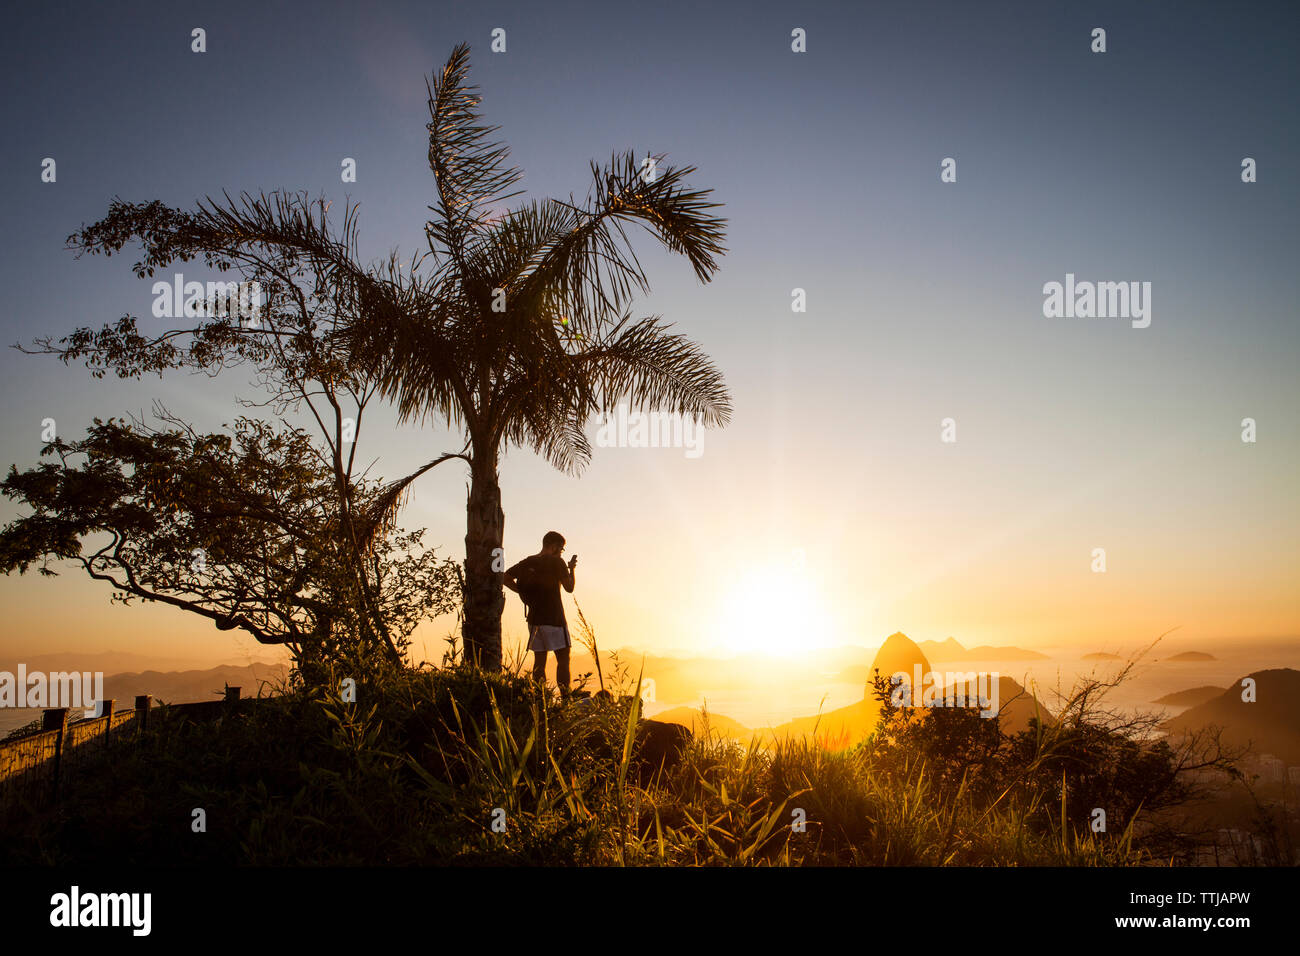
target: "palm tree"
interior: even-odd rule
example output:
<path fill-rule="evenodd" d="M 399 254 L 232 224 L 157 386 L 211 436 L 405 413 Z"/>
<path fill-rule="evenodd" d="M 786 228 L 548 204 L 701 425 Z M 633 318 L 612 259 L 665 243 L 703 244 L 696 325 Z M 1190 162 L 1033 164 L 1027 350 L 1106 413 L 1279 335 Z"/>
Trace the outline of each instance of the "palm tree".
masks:
<path fill-rule="evenodd" d="M 385 294 L 356 309 L 357 320 L 342 333 L 347 351 L 406 421 L 434 420 L 463 431 L 471 474 L 468 492 L 463 631 L 465 653 L 487 670 L 500 669 L 503 594 L 499 561 L 504 525 L 498 470 L 501 452 L 511 444 L 531 448 L 566 473 L 579 473 L 592 454 L 583 430 L 588 418 L 626 401 L 636 407 L 687 415 L 710 427 L 725 425 L 732 407 L 721 373 L 696 344 L 676 333 L 657 316 L 633 318 L 627 307 L 632 294 L 649 292 L 648 280 L 630 244 L 627 225 L 639 224 L 670 251 L 686 256 L 700 281 L 709 281 L 717 268 L 725 220 L 714 217 L 708 190 L 691 190 L 683 181 L 695 168 L 659 167 L 662 156 L 638 160 L 632 152 L 613 156 L 606 166 L 591 165 L 593 182 L 585 199 L 531 201 L 504 209 L 521 177 L 519 169 L 505 166 L 508 149 L 490 139 L 496 128 L 482 125 L 475 88 L 467 85 L 469 49 L 458 45 L 429 90 L 429 161 L 438 193 L 426 231 L 433 270 L 398 298 Z"/>
<path fill-rule="evenodd" d="M 634 319 L 626 307 L 633 294 L 648 292 L 648 280 L 630 244 L 626 226 L 640 224 L 667 249 L 686 256 L 700 281 L 709 281 L 722 254 L 723 221 L 713 215 L 708 190 L 690 190 L 683 181 L 695 168 L 657 167 L 662 156 L 639 161 L 629 152 L 591 169 L 593 182 L 585 199 L 535 201 L 506 209 L 521 175 L 479 119 L 477 94 L 467 85 L 468 47 L 460 45 L 429 89 L 429 160 L 438 196 L 426 229 L 429 251 L 404 267 L 395 253 L 373 267 L 359 263 L 356 207 L 345 208 L 341 233 L 327 219 L 329 203 L 281 193 L 200 202 L 194 211 L 114 200 L 106 217 L 68 237 L 76 253 L 112 255 L 134 242 L 144 251 L 132 270 L 140 277 L 196 257 L 219 271 L 236 270 L 265 289 L 262 322 L 203 317 L 146 337 L 131 315 L 97 329 L 84 327 L 59 340 L 37 339 L 35 351 L 84 362 L 97 377 L 111 370 L 124 378 L 183 367 L 212 373 L 246 363 L 256 367 L 276 406 L 309 411 L 326 442 L 340 495 L 342 547 L 353 557 L 363 603 L 371 603 L 361 560 L 392 523 L 413 482 L 441 462 L 464 459 L 470 467 L 463 593 L 463 641 L 467 656 L 492 671 L 501 663 L 502 572 L 496 560 L 505 533 L 497 466 L 508 445 L 530 447 L 566 473 L 579 473 L 592 453 L 582 429 L 590 416 L 627 401 L 642 408 L 683 414 L 710 428 L 727 423 L 732 405 L 721 375 L 700 348 L 654 316 Z M 438 456 L 358 509 L 350 485 L 356 445 L 345 446 L 341 431 L 348 416 L 359 424 L 364 407 L 375 395 L 395 404 L 402 420 L 437 420 L 463 433 L 463 450 Z"/>

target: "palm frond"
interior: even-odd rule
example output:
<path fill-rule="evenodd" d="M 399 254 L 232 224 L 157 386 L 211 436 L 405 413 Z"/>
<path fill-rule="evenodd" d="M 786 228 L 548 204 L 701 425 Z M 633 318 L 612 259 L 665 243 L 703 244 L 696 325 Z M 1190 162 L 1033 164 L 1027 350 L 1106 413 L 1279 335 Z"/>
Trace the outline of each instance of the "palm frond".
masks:
<path fill-rule="evenodd" d="M 551 200 L 571 214 L 566 229 L 552 228 L 552 235 L 537 255 L 538 262 L 521 283 L 525 299 L 544 289 L 559 297 L 577 316 L 599 316 L 619 313 L 632 293 L 648 293 L 649 283 L 624 227 L 629 224 L 640 224 L 671 251 L 687 256 L 699 280 L 708 282 L 717 268 L 717 258 L 724 253 L 725 221 L 710 212 L 721 205 L 707 200 L 712 191 L 687 188 L 684 181 L 696 168 L 667 166 L 650 180 L 631 151 L 612 158 L 606 167 L 591 165 L 593 184 L 585 206 Z M 595 329 L 579 328 L 584 334 Z"/>
<path fill-rule="evenodd" d="M 438 193 L 438 205 L 429 207 L 439 218 L 426 226 L 431 253 L 436 255 L 439 244 L 455 259 L 460 260 L 468 235 L 486 223 L 490 203 L 506 200 L 519 193 L 510 191 L 523 175 L 518 168 L 504 166 L 509 148 L 489 139 L 499 127 L 483 125 L 478 107 L 481 101 L 476 87 L 468 85 L 469 47 L 463 43 L 456 47 L 428 93 L 430 117 L 428 158 Z"/>
<path fill-rule="evenodd" d="M 663 324 L 659 317 L 651 316 L 633 322 L 627 316 L 600 342 L 572 357 L 571 361 L 591 380 L 601 407 L 610 407 L 624 397 L 634 406 L 664 409 L 684 415 L 699 416 L 706 427 L 721 427 L 729 422 L 732 405 L 722 374 L 698 345 L 686 337 L 669 331 L 673 326 Z"/>
<path fill-rule="evenodd" d="M 357 546 L 360 553 L 367 554 L 380 537 L 393 529 L 397 514 L 405 504 L 405 500 L 414 481 L 442 462 L 452 459 L 468 460 L 465 452 L 444 454 L 422 466 L 414 472 L 385 486 L 366 506 L 362 520 L 356 525 Z"/>

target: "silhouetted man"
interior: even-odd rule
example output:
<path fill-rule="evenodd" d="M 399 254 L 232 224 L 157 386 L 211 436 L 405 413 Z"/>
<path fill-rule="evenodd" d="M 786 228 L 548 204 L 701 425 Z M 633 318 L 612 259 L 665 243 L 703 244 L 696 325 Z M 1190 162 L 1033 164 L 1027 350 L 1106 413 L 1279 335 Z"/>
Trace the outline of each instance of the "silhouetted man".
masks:
<path fill-rule="evenodd" d="M 560 593 L 560 585 L 571 593 L 575 586 L 576 554 L 566 564 L 561 556 L 566 541 L 558 532 L 550 531 L 544 535 L 541 552 L 524 559 L 507 570 L 504 577 L 505 586 L 519 594 L 525 603 L 529 635 L 528 649 L 534 653 L 533 677 L 536 682 L 545 686 L 547 653 L 553 650 L 557 660 L 556 682 L 562 695 L 568 695 L 570 678 L 569 663 L 571 642 Z"/>

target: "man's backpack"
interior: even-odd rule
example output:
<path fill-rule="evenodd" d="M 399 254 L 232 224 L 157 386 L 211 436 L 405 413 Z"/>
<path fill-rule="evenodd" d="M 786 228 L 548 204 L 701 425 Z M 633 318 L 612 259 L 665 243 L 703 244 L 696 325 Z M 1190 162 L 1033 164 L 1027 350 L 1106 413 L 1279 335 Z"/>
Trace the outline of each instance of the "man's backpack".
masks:
<path fill-rule="evenodd" d="M 540 571 L 532 560 L 522 562 L 516 574 L 516 585 L 520 596 L 526 608 L 530 612 L 535 604 L 540 600 L 544 586 L 543 578 Z"/>

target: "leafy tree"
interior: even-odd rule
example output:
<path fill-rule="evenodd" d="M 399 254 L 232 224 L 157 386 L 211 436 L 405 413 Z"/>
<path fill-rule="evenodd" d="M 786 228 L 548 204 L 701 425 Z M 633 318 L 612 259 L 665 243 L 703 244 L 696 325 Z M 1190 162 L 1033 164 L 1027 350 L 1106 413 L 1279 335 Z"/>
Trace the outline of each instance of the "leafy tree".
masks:
<path fill-rule="evenodd" d="M 937 794 L 945 798 L 952 797 L 961 786 L 968 792 L 988 793 L 1001 781 L 1000 751 L 1006 739 L 1000 728 L 1000 716 L 983 717 L 977 706 L 903 706 L 894 702 L 895 685 L 877 670 L 871 678 L 872 696 L 880 703 L 880 715 L 870 744 L 878 769 L 901 780 L 907 776 L 913 761 L 922 761 Z"/>
<path fill-rule="evenodd" d="M 32 510 L 0 531 L 0 570 L 52 574 L 51 559 L 73 560 L 93 578 L 113 586 L 115 601 L 156 601 L 210 618 L 221 630 L 242 629 L 263 644 L 288 644 L 304 671 L 314 663 L 347 661 L 372 668 L 378 660 L 399 661 L 413 629 L 422 619 L 454 609 L 458 586 L 457 566 L 420 547 L 421 532 L 403 533 L 391 528 L 365 529 L 364 577 L 352 572 L 353 552 L 343 537 L 332 468 L 303 430 L 240 417 L 231 433 L 202 434 L 161 410 L 170 428 L 153 430 L 136 421 L 96 421 L 84 440 L 50 442 L 43 455 L 57 459 L 21 473 L 12 467 L 0 490 Z M 385 495 L 384 485 L 364 479 L 351 487 L 349 497 L 362 511 Z M 364 580 L 369 599 L 358 592 Z"/>
<path fill-rule="evenodd" d="M 118 556 L 160 571 L 147 587 L 151 599 L 175 598 L 174 604 L 316 656 L 347 652 L 394 663 L 401 659 L 406 634 L 383 588 L 407 588 L 388 575 L 396 546 L 392 535 L 396 512 L 416 479 L 444 461 L 465 457 L 448 452 L 387 485 L 369 478 L 357 462 L 365 413 L 375 396 L 374 382 L 356 371 L 338 347 L 338 331 L 360 308 L 361 289 L 401 295 L 400 278 L 383 285 L 375 276 L 400 273 L 392 260 L 367 272 L 354 268 L 357 239 L 355 215 L 345 212 L 342 232 L 335 236 L 326 217 L 329 204 L 299 195 L 245 196 L 240 204 L 202 203 L 195 213 L 183 213 L 154 202 L 137 206 L 115 199 L 106 218 L 69 236 L 69 246 L 79 253 L 113 255 L 135 239 L 145 248 L 133 271 L 142 278 L 174 262 L 201 258 L 219 272 L 237 271 L 245 282 L 260 288 L 265 300 L 250 314 L 211 300 L 187 303 L 185 324 L 146 337 L 131 314 L 99 329 L 83 327 L 60 339 L 38 338 L 34 351 L 84 363 L 97 378 L 112 372 L 123 379 L 180 370 L 214 376 L 232 368 L 249 369 L 262 395 L 238 403 L 275 419 L 279 426 L 241 420 L 232 436 L 202 435 L 164 412 L 162 417 L 179 428 L 165 436 L 116 423 L 95 426 L 85 443 L 49 446 L 64 464 L 9 478 L 9 491 L 39 509 L 35 515 L 6 529 L 9 571 L 37 560 L 42 542 L 51 557 L 74 555 L 73 541 L 114 529 L 143 488 L 136 483 L 135 468 L 146 464 L 153 475 L 183 474 L 193 492 L 179 507 L 195 507 L 196 537 L 169 538 L 170 530 L 129 526 L 137 537 Z M 277 586 L 293 585 L 287 593 L 266 589 L 222 596 L 197 578 L 172 578 L 177 553 L 206 547 L 204 500 L 250 501 L 250 479 L 286 495 L 264 501 L 260 520 L 294 532 L 302 561 Z M 128 497 L 121 512 L 102 499 L 98 514 L 84 515 L 75 496 L 60 493 L 88 479 L 98 495 L 114 490 Z M 289 613 L 282 602 L 297 594 L 313 601 L 319 588 L 335 601 L 328 629 L 314 616 L 304 632 L 305 603 Z M 412 611 L 449 607 L 441 576 L 432 595 L 406 594 Z M 192 455 L 225 456 L 220 467 L 186 473 Z M 173 451 L 172 459 L 149 461 L 149 444 Z M 310 498 L 313 520 L 304 524 L 294 510 Z M 261 615 L 250 611 L 248 601 L 270 601 Z M 86 568 L 106 574 L 105 554 Z M 66 456 L 86 455 L 80 470 Z M 315 436 L 287 420 L 300 418 Z M 287 620 L 310 638 L 304 644 Z M 127 587 L 118 593 L 146 596 Z"/>
<path fill-rule="evenodd" d="M 505 532 L 498 471 L 501 454 L 510 445 L 529 447 L 566 472 L 578 473 L 592 452 L 582 430 L 591 415 L 621 402 L 695 417 L 706 427 L 726 424 L 731 401 L 720 373 L 697 346 L 655 317 L 633 318 L 628 306 L 634 293 L 648 292 L 648 280 L 630 244 L 626 226 L 641 225 L 666 249 L 686 257 L 700 281 L 711 279 L 723 249 L 723 225 L 705 191 L 689 189 L 684 180 L 692 171 L 628 152 L 592 169 L 593 182 L 585 200 L 545 200 L 505 209 L 521 174 L 505 165 L 507 148 L 489 140 L 495 128 L 481 125 L 475 89 L 467 85 L 468 48 L 461 44 L 429 88 L 429 161 L 438 194 L 426 229 L 428 252 L 403 265 L 394 254 L 377 266 L 362 266 L 357 253 L 355 206 L 345 209 L 341 233 L 327 219 L 328 203 L 279 193 L 201 201 L 194 212 L 115 200 L 106 217 L 69 238 L 77 252 L 110 255 L 137 241 L 144 251 L 134 270 L 142 277 L 178 261 L 200 258 L 216 270 L 234 269 L 266 288 L 270 321 L 262 325 L 223 317 L 145 338 L 130 315 L 98 330 L 83 327 L 61 341 L 38 340 L 39 350 L 125 376 L 188 366 L 214 373 L 232 363 L 252 362 L 265 371 L 278 401 L 308 404 L 332 448 L 341 498 L 340 531 L 358 554 L 365 548 L 361 517 L 347 493 L 338 392 L 346 389 L 360 406 L 376 395 L 393 402 L 404 421 L 438 420 L 464 434 L 461 452 L 441 455 L 402 482 L 387 503 L 395 508 L 410 481 L 439 462 L 458 457 L 469 465 L 463 619 L 464 651 L 489 671 L 500 668 L 503 596 L 499 554 Z M 320 415 L 311 397 L 326 404 Z"/>

